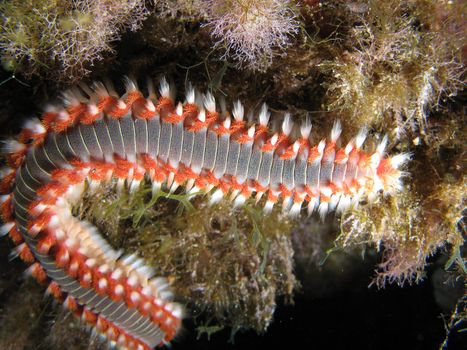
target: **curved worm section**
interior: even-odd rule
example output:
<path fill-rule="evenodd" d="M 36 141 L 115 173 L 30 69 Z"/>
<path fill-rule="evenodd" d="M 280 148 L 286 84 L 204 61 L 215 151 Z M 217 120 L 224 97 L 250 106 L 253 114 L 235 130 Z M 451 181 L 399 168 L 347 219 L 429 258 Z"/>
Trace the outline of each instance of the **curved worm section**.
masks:
<path fill-rule="evenodd" d="M 311 125 L 307 120 L 300 129 L 300 136 L 294 140 L 290 137 L 293 126 L 289 115 L 284 120 L 281 132 L 273 134 L 268 128 L 269 113 L 265 105 L 259 113 L 259 124 L 248 124 L 244 119 L 244 107 L 237 101 L 231 114 L 217 111 L 214 97 L 208 93 L 197 100 L 194 90 L 188 91 L 185 103 L 175 105 L 166 80 L 161 81 L 158 99 L 153 88 L 149 86 L 149 95 L 145 98 L 134 82 L 127 80 L 127 93 L 120 98 L 111 87 L 98 83 L 91 89 L 75 90 L 65 94 L 65 105 L 48 107 L 41 121 L 29 121 L 17 139 L 6 143 L 9 167 L 1 171 L 1 210 L 4 221 L 0 234 L 8 234 L 17 245 L 16 253 L 31 265 L 28 271 L 40 281 L 49 283 L 48 291 L 120 349 L 149 349 L 172 340 L 179 329 L 183 312 L 182 307 L 173 301 L 166 279 L 154 276 L 151 268 L 134 255 L 126 256 L 110 247 L 93 226 L 74 217 L 70 210 L 80 202 L 85 191 L 92 191 L 103 183 L 114 182 L 119 190 L 135 191 L 143 179 L 150 181 L 155 192 L 163 185 L 173 192 L 182 185 L 188 193 L 211 192 L 210 202 L 215 203 L 228 194 L 236 207 L 254 194 L 257 200 L 266 195 L 265 212 L 269 212 L 281 198 L 283 209 L 291 215 L 297 215 L 305 203 L 310 214 L 316 210 L 322 217 L 330 210 L 341 211 L 365 197 L 372 199 L 378 191 L 391 191 L 398 188 L 401 174 L 399 166 L 407 160 L 407 155 L 384 157 L 385 139 L 372 154 L 361 150 L 366 134 L 363 130 L 342 149 L 337 146 L 341 130 L 339 122 L 335 124 L 329 140 L 312 145 L 309 140 Z"/>

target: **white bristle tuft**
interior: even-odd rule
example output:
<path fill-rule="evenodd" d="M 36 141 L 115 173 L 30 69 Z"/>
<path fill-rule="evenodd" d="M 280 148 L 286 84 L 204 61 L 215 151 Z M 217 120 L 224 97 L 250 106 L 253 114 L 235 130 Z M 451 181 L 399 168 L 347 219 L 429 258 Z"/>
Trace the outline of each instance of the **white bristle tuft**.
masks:
<path fill-rule="evenodd" d="M 268 110 L 267 104 L 265 103 L 263 103 L 263 104 L 260 111 L 259 118 L 260 125 L 265 126 L 267 126 L 270 118 L 270 113 Z"/>
<path fill-rule="evenodd" d="M 81 103 L 85 103 L 89 100 L 88 99 L 84 97 L 81 91 L 76 87 L 64 91 L 62 95 L 62 100 L 65 106 L 69 107 L 73 107 L 78 105 Z M 56 110 L 58 108 L 55 106 L 50 106 L 53 107 L 49 110 L 52 111 Z M 46 107 L 46 112 L 47 110 L 48 112 L 50 107 Z"/>
<path fill-rule="evenodd" d="M 318 145 L 318 150 L 320 153 L 321 154 L 322 154 L 326 146 L 326 144 L 325 140 L 321 140 L 319 144 Z"/>
<path fill-rule="evenodd" d="M 182 306 L 178 304 L 172 304 L 174 305 L 172 313 L 173 316 L 179 319 L 183 318 L 184 314 L 184 311 Z"/>
<path fill-rule="evenodd" d="M 331 141 L 335 143 L 340 136 L 342 131 L 342 127 L 340 121 L 338 120 L 336 120 L 332 129 L 331 134 Z"/>
<path fill-rule="evenodd" d="M 378 175 L 375 175 L 373 178 L 373 191 L 376 193 L 384 189 L 384 185 L 381 179 Z"/>
<path fill-rule="evenodd" d="M 395 169 L 398 169 L 408 161 L 411 159 L 412 154 L 410 153 L 404 153 L 393 156 L 390 159 L 391 166 Z"/>
<path fill-rule="evenodd" d="M 169 301 L 173 300 L 174 295 L 173 294 L 170 290 L 164 290 L 159 293 L 159 296 L 162 300 Z"/>
<path fill-rule="evenodd" d="M 176 182 L 174 181 L 169 188 L 169 194 L 173 194 L 180 185 Z"/>
<path fill-rule="evenodd" d="M 166 289 L 169 287 L 169 283 L 167 279 L 163 277 L 156 277 L 150 280 L 149 284 L 151 287 L 156 289 L 157 291 Z"/>
<path fill-rule="evenodd" d="M 323 222 L 328 212 L 329 206 L 330 205 L 326 202 L 322 202 L 319 204 L 318 211 L 321 221 L 322 220 Z"/>
<path fill-rule="evenodd" d="M 153 181 L 151 185 L 152 191 L 152 195 L 154 196 L 161 188 L 162 184 L 160 182 L 154 181 Z"/>
<path fill-rule="evenodd" d="M 311 216 L 314 211 L 316 210 L 318 203 L 318 199 L 316 197 L 312 197 L 307 206 L 307 212 L 308 216 Z"/>
<path fill-rule="evenodd" d="M 176 113 L 178 116 L 182 116 L 183 112 L 183 106 L 181 102 L 179 102 L 176 108 Z"/>
<path fill-rule="evenodd" d="M 125 89 L 127 93 L 129 92 L 133 92 L 138 90 L 138 88 L 137 84 L 135 80 L 127 76 L 124 76 L 124 83 Z"/>
<path fill-rule="evenodd" d="M 192 189 L 195 183 L 195 179 L 190 179 L 186 182 L 185 187 L 185 191 L 188 192 Z"/>
<path fill-rule="evenodd" d="M 309 117 L 307 116 L 304 122 L 302 122 L 300 129 L 301 135 L 303 139 L 308 139 L 310 135 L 312 127 L 311 121 Z"/>
<path fill-rule="evenodd" d="M 258 203 L 261 199 L 264 194 L 264 192 L 257 192 L 255 196 L 255 204 L 259 204 Z"/>
<path fill-rule="evenodd" d="M 290 210 L 292 206 L 293 202 L 292 197 L 290 196 L 288 196 L 284 198 L 282 204 L 282 213 L 287 214 Z"/>
<path fill-rule="evenodd" d="M 171 98 L 170 91 L 170 87 L 165 77 L 163 77 L 160 82 L 160 87 L 159 89 L 160 95 L 166 98 Z"/>
<path fill-rule="evenodd" d="M 126 109 L 126 104 L 123 100 L 119 99 L 117 102 L 117 108 L 122 110 Z"/>
<path fill-rule="evenodd" d="M 270 142 L 273 146 L 277 143 L 278 139 L 278 134 L 275 134 L 271 137 Z"/>
<path fill-rule="evenodd" d="M 195 102 L 195 91 L 191 83 L 188 83 L 188 85 L 186 93 L 186 102 L 190 104 L 194 104 Z"/>
<path fill-rule="evenodd" d="M 38 118 L 33 118 L 29 120 L 27 120 L 24 124 L 24 128 L 27 129 L 31 130 L 33 133 L 34 134 L 41 134 L 46 132 L 46 129 Z"/>
<path fill-rule="evenodd" d="M 229 129 L 231 125 L 231 119 L 232 118 L 228 117 L 223 121 L 223 126 L 227 129 Z"/>
<path fill-rule="evenodd" d="M 68 121 L 70 118 L 69 113 L 64 109 L 63 109 L 58 112 L 58 119 L 59 121 L 64 122 Z"/>
<path fill-rule="evenodd" d="M 329 198 L 332 196 L 333 192 L 331 188 L 327 186 L 323 186 L 320 188 L 320 192 L 325 196 Z"/>
<path fill-rule="evenodd" d="M 207 92 L 206 95 L 203 96 L 203 103 L 205 107 L 208 111 L 212 113 L 216 111 L 216 106 L 215 99 L 211 92 Z"/>
<path fill-rule="evenodd" d="M 130 194 L 134 194 L 139 187 L 140 185 L 140 182 L 142 181 L 138 180 L 133 179 L 130 184 L 129 189 Z"/>
<path fill-rule="evenodd" d="M 93 116 L 99 113 L 99 111 L 96 105 L 92 103 L 87 106 L 88 113 Z"/>
<path fill-rule="evenodd" d="M 338 213 L 344 212 L 350 205 L 351 204 L 351 200 L 349 196 L 343 194 L 342 196 L 341 194 L 340 200 L 337 206 L 336 211 Z"/>
<path fill-rule="evenodd" d="M 0 237 L 3 236 L 7 235 L 10 231 L 15 225 L 15 223 L 13 222 L 9 222 L 7 223 L 6 223 L 1 226 L 0 227 Z"/>
<path fill-rule="evenodd" d="M 224 194 L 222 190 L 218 189 L 212 194 L 209 200 L 209 205 L 212 205 L 217 203 L 223 198 Z"/>
<path fill-rule="evenodd" d="M 3 195 L 0 195 L 0 204 L 1 204 L 12 198 L 12 194 L 7 194 Z M 1 179 L 1 174 L 0 176 Z M 1 173 L 1 169 L 0 172 Z"/>
<path fill-rule="evenodd" d="M 377 147 L 376 152 L 380 154 L 380 155 L 384 154 L 386 148 L 388 143 L 388 136 L 386 135 L 385 134 L 383 138 Z"/>
<path fill-rule="evenodd" d="M 123 269 L 117 268 L 116 269 L 112 271 L 111 276 L 112 279 L 117 280 L 124 276 L 124 274 L 122 270 Z"/>
<path fill-rule="evenodd" d="M 330 211 L 334 209 L 336 207 L 340 200 L 341 194 L 339 193 L 335 194 L 332 194 L 330 198 Z"/>
<path fill-rule="evenodd" d="M 355 145 L 357 149 L 360 149 L 362 146 L 367 136 L 368 132 L 367 128 L 364 127 L 360 129 L 356 137 L 355 141 Z"/>
<path fill-rule="evenodd" d="M 195 185 L 196 186 L 194 186 L 188 191 L 186 191 L 187 195 L 190 199 L 198 193 L 200 192 L 200 188 L 199 187 Z"/>
<path fill-rule="evenodd" d="M 255 125 L 253 125 L 248 129 L 247 133 L 250 138 L 253 138 L 255 133 Z"/>
<path fill-rule="evenodd" d="M 237 196 L 234 201 L 233 204 L 234 207 L 237 208 L 241 206 L 245 203 L 246 199 L 247 198 L 243 195 L 241 194 Z"/>
<path fill-rule="evenodd" d="M 103 264 L 98 267 L 98 271 L 103 274 L 106 274 L 110 269 L 109 265 L 107 264 Z"/>
<path fill-rule="evenodd" d="M 298 140 L 294 142 L 293 147 L 293 151 L 295 155 L 297 154 L 300 148 L 300 143 Z"/>
<path fill-rule="evenodd" d="M 290 113 L 286 113 L 282 124 L 282 131 L 285 135 L 289 136 L 291 132 L 293 127 L 293 122 Z"/>
<path fill-rule="evenodd" d="M 240 192 L 240 190 L 238 189 L 234 189 L 231 193 L 229 197 L 229 200 L 232 201 L 235 199 Z"/>
<path fill-rule="evenodd" d="M 352 141 L 348 143 L 345 148 L 345 155 L 346 153 L 347 157 L 354 148 L 354 145 Z"/>
<path fill-rule="evenodd" d="M 92 88 L 96 96 L 96 97 L 100 98 L 101 97 L 105 97 L 109 96 L 109 92 L 103 83 L 99 81 L 97 81 L 92 84 Z"/>
<path fill-rule="evenodd" d="M 263 209 L 263 211 L 265 214 L 269 214 L 271 213 L 273 208 L 275 204 L 275 202 L 271 201 L 268 200 L 265 205 Z"/>
<path fill-rule="evenodd" d="M 147 100 L 146 98 L 145 108 L 151 112 L 156 112 L 156 108 L 153 102 L 148 98 Z"/>
<path fill-rule="evenodd" d="M 8 176 L 12 174 L 15 171 L 12 168 L 8 167 L 3 167 L 1 168 L 0 169 L 0 179 L 3 179 Z"/>
<path fill-rule="evenodd" d="M 175 176 L 176 175 L 172 172 L 170 172 L 167 178 L 166 185 L 167 188 L 170 188 L 173 183 Z"/>
<path fill-rule="evenodd" d="M 26 145 L 23 144 L 14 139 L 10 139 L 2 141 L 1 153 L 14 153 L 22 151 L 26 149 Z"/>
<path fill-rule="evenodd" d="M 288 213 L 289 216 L 293 218 L 297 218 L 300 213 L 302 205 L 303 204 L 299 202 L 295 202 L 292 206 L 289 212 Z"/>
<path fill-rule="evenodd" d="M 244 108 L 242 104 L 238 99 L 234 104 L 234 107 L 232 113 L 236 121 L 242 121 L 244 117 Z"/>
<path fill-rule="evenodd" d="M 198 115 L 198 119 L 202 122 L 204 123 L 206 120 L 206 114 L 204 109 L 201 109 Z"/>

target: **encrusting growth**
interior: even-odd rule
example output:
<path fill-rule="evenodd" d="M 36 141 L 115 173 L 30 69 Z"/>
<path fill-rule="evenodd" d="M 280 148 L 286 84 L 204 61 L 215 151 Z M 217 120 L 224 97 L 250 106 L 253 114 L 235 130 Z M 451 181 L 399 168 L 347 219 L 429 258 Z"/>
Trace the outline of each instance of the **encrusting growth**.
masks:
<path fill-rule="evenodd" d="M 106 184 L 115 183 L 118 191 L 134 192 L 144 179 L 151 181 L 154 194 L 163 186 L 173 193 L 181 185 L 189 195 L 212 192 L 209 202 L 214 203 L 227 195 L 237 207 L 255 194 L 256 199 L 266 196 L 265 212 L 269 212 L 280 199 L 283 210 L 293 216 L 298 215 L 305 203 L 310 214 L 316 211 L 323 217 L 331 210 L 341 211 L 365 198 L 372 200 L 380 192 L 391 192 L 399 189 L 402 172 L 398 169 L 409 157 L 405 154 L 385 156 L 386 138 L 370 153 L 362 149 L 366 134 L 363 130 L 343 148 L 339 148 L 340 122 L 335 123 L 329 140 L 322 140 L 314 146 L 309 139 L 311 124 L 307 121 L 301 126 L 299 136 L 292 139 L 293 125 L 289 114 L 284 119 L 280 132 L 273 133 L 268 127 L 269 113 L 265 105 L 260 110 L 258 124 L 246 122 L 242 104 L 236 101 L 231 115 L 225 110 L 217 111 L 215 99 L 210 93 L 200 95 L 190 88 L 187 93 L 185 102 L 176 104 L 166 80 L 161 80 L 158 99 L 150 82 L 147 98 L 139 91 L 135 82 L 126 79 L 126 94 L 120 97 L 109 84 L 95 83 L 92 89 L 86 86 L 64 93 L 64 106 L 48 106 L 41 120 L 29 121 L 16 140 L 7 141 L 8 165 L 2 172 L 1 191 L 1 210 L 4 222 L 0 232 L 9 235 L 17 245 L 16 252 L 30 266 L 28 271 L 41 282 L 49 284 L 48 291 L 120 349 L 147 349 L 170 341 L 179 329 L 183 313 L 183 307 L 175 302 L 166 279 L 154 276 L 152 269 L 134 255 L 123 256 L 121 251 L 115 251 L 92 225 L 73 216 L 72 209 L 87 194 Z"/>

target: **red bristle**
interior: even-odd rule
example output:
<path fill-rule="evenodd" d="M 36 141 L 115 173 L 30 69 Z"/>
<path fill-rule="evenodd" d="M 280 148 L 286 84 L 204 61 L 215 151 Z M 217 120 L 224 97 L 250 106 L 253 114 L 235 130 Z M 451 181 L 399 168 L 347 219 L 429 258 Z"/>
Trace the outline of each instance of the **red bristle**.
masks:
<path fill-rule="evenodd" d="M 82 319 L 87 323 L 94 326 L 96 324 L 97 320 L 97 315 L 87 308 L 83 308 Z"/>
<path fill-rule="evenodd" d="M 39 240 L 36 247 L 39 252 L 43 254 L 48 254 L 50 250 L 54 247 L 57 242 L 55 235 L 53 233 L 49 233 L 47 234 L 46 234 L 40 239 Z"/>
<path fill-rule="evenodd" d="M 15 225 L 9 232 L 8 234 L 10 238 L 15 245 L 19 245 L 20 243 L 24 242 L 23 236 L 22 235 L 16 227 Z"/>
<path fill-rule="evenodd" d="M 1 217 L 3 221 L 4 222 L 8 222 L 13 220 L 13 207 L 11 199 L 11 196 L 8 196 L 2 204 L 1 202 L 0 211 Z"/>
<path fill-rule="evenodd" d="M 47 293 L 51 295 L 57 300 L 61 301 L 63 297 L 63 293 L 59 285 L 55 281 L 51 281 L 47 289 Z"/>
<path fill-rule="evenodd" d="M 16 175 L 16 171 L 14 171 L 9 174 L 8 174 L 0 180 L 0 192 L 1 194 L 5 194 L 10 192 L 13 184 L 15 180 Z"/>
<path fill-rule="evenodd" d="M 242 120 L 233 120 L 230 129 L 230 133 L 233 134 L 237 132 L 239 132 L 243 130 L 241 129 L 245 129 L 246 123 L 246 121 Z"/>
<path fill-rule="evenodd" d="M 18 136 L 18 140 L 20 143 L 27 144 L 31 141 L 32 136 L 32 132 L 30 129 L 26 129 L 26 128 L 22 130 Z"/>
<path fill-rule="evenodd" d="M 55 213 L 51 210 L 50 209 L 46 209 L 40 214 L 35 218 L 29 221 L 28 224 L 28 232 L 34 237 L 46 227 Z"/>
<path fill-rule="evenodd" d="M 335 156 L 335 158 L 334 162 L 337 163 L 342 163 L 346 161 L 347 161 L 348 158 L 344 148 L 338 150 Z"/>
<path fill-rule="evenodd" d="M 156 110 L 159 115 L 165 115 L 173 109 L 173 101 L 169 98 L 164 97 L 160 97 L 156 105 Z"/>
<path fill-rule="evenodd" d="M 96 324 L 96 328 L 99 332 L 104 333 L 106 332 L 109 327 L 109 322 L 104 318 L 100 316 L 98 316 Z"/>
<path fill-rule="evenodd" d="M 35 258 L 29 247 L 28 247 L 26 243 L 22 243 L 17 247 L 18 255 L 21 259 L 23 261 L 26 263 L 34 263 L 35 259 Z"/>
<path fill-rule="evenodd" d="M 107 113 L 111 118 L 116 119 L 122 118 L 124 116 L 129 112 L 131 106 L 125 106 L 125 108 L 121 109 L 118 106 L 118 100 L 111 106 L 113 107 L 109 108 Z"/>
<path fill-rule="evenodd" d="M 59 246 L 55 254 L 55 261 L 58 267 L 63 268 L 67 268 L 70 261 L 70 254 L 68 249 L 63 245 L 59 245 Z"/>
<path fill-rule="evenodd" d="M 81 260 L 78 254 L 72 254 L 70 258 L 70 261 L 67 267 L 67 271 L 70 276 L 74 278 L 77 278 L 81 264 Z"/>
<path fill-rule="evenodd" d="M 47 275 L 45 271 L 40 264 L 41 263 L 35 262 L 29 269 L 30 272 L 32 277 L 34 278 L 41 284 L 45 283 L 47 280 Z"/>
<path fill-rule="evenodd" d="M 78 311 L 79 307 L 79 306 L 75 298 L 69 295 L 68 295 L 66 299 L 65 300 L 64 304 L 70 311 L 74 312 Z"/>
<path fill-rule="evenodd" d="M 136 90 L 137 91 L 132 91 L 128 93 L 126 98 L 125 101 L 126 104 L 131 106 L 132 105 L 137 101 L 141 99 L 141 100 L 145 101 L 143 97 L 141 92 Z"/>
<path fill-rule="evenodd" d="M 253 141 L 253 138 L 248 135 L 247 131 L 243 131 L 245 132 L 241 132 L 235 139 L 238 143 L 242 144 Z"/>
<path fill-rule="evenodd" d="M 100 98 L 97 105 L 97 108 L 101 111 L 107 112 L 108 109 L 112 106 L 115 101 L 115 97 L 111 96 L 104 96 Z"/>
<path fill-rule="evenodd" d="M 69 169 L 57 168 L 59 169 L 55 169 L 51 172 L 51 176 L 52 180 L 62 183 L 66 182 L 77 183 L 83 181 L 84 177 L 81 175 L 79 175 L 77 171 L 73 169 Z"/>
<path fill-rule="evenodd" d="M 172 113 L 168 115 L 164 118 L 165 123 L 166 122 L 172 124 L 176 124 L 184 120 L 184 118 L 183 113 L 181 116 L 176 113 Z"/>
<path fill-rule="evenodd" d="M 93 280 L 92 271 L 85 263 L 81 264 L 80 265 L 78 271 L 78 277 L 80 285 L 85 288 L 90 288 Z"/>
<path fill-rule="evenodd" d="M 25 155 L 27 151 L 27 148 L 24 148 L 26 149 L 17 152 L 11 153 L 8 155 L 7 159 L 7 163 L 10 167 L 14 168 L 18 168 L 22 163 Z"/>

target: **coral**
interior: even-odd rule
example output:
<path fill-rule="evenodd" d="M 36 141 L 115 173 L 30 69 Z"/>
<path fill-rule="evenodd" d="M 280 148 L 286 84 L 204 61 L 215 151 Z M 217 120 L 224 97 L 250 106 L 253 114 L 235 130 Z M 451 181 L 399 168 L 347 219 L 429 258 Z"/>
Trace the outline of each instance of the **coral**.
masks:
<path fill-rule="evenodd" d="M 269 218 L 250 205 L 233 212 L 226 200 L 214 207 L 208 206 L 206 199 L 198 199 L 191 203 L 187 195 L 171 195 L 161 192 L 154 197 L 148 196 L 150 189 L 145 185 L 133 195 L 118 195 L 110 188 L 102 188 L 93 196 L 88 196 L 76 211 L 82 213 L 80 218 L 93 220 L 115 246 L 121 247 L 127 251 L 137 251 L 161 274 L 168 275 L 176 296 L 188 305 L 201 333 L 231 327 L 233 333 L 239 330 L 252 329 L 264 333 L 272 319 L 278 297 L 283 296 L 290 300 L 296 283 L 292 266 L 293 253 L 289 233 L 292 225 L 289 220 L 282 218 L 277 209 Z"/>
<path fill-rule="evenodd" d="M 104 52 L 113 52 L 111 43 L 120 38 L 120 32 L 124 29 L 137 30 L 148 13 L 142 0 L 130 0 L 126 1 L 112 0 L 97 0 L 33 1 L 11 0 L 0 4 L 1 20 L 0 47 L 2 51 L 1 58 L 3 67 L 9 71 L 20 72 L 27 76 L 37 75 L 49 77 L 69 82 L 75 82 L 90 73 L 90 68 L 95 62 L 104 59 Z"/>

